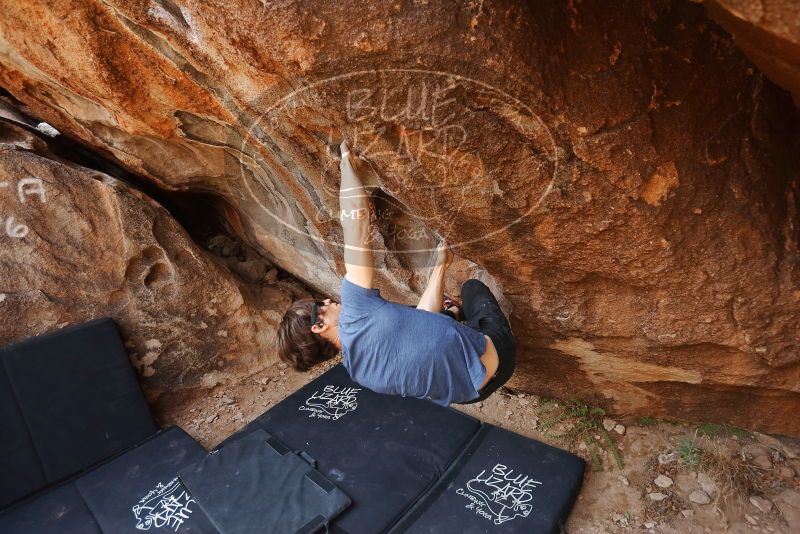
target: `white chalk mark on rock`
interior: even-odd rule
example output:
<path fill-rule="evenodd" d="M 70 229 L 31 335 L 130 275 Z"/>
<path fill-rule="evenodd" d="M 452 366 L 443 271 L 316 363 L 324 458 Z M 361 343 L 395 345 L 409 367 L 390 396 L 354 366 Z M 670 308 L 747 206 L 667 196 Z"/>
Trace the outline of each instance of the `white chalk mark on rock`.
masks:
<path fill-rule="evenodd" d="M 26 225 L 22 224 L 16 224 L 14 217 L 7 217 L 5 224 L 5 231 L 8 236 L 14 238 L 20 239 L 25 237 L 28 233 L 29 229 Z"/>
<path fill-rule="evenodd" d="M 17 184 L 18 197 L 20 202 L 25 203 L 26 201 L 26 196 L 31 195 L 39 195 L 40 199 L 42 203 L 47 202 L 42 180 L 38 178 L 22 178 Z"/>

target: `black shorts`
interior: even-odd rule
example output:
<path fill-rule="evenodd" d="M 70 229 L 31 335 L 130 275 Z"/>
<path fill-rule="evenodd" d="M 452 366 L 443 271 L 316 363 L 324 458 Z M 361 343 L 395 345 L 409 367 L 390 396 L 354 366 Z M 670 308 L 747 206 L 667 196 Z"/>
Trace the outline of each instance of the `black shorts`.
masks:
<path fill-rule="evenodd" d="M 466 324 L 472 328 L 490 337 L 496 349 L 499 359 L 498 367 L 494 377 L 479 391 L 480 397 L 462 404 L 468 404 L 483 401 L 509 380 L 513 374 L 516 362 L 516 341 L 511 331 L 509 323 L 502 311 L 496 299 L 487 286 L 479 280 L 469 279 L 462 284 L 461 289 L 462 308 Z"/>

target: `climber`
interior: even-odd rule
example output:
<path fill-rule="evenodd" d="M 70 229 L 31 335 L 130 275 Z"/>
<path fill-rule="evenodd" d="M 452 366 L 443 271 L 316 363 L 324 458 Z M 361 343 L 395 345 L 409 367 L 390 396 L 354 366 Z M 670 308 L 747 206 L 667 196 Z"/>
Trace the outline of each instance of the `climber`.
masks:
<path fill-rule="evenodd" d="M 285 314 L 278 331 L 278 349 L 280 358 L 301 372 L 342 352 L 344 365 L 354 381 L 377 392 L 429 399 L 441 405 L 476 402 L 487 398 L 510 378 L 514 370 L 516 343 L 507 320 L 487 285 L 475 279 L 466 280 L 461 287 L 462 306 L 452 305 L 442 311 L 444 278 L 452 259 L 452 253 L 444 241 L 436 250 L 436 264 L 416 308 L 386 301 L 373 286 L 374 267 L 370 239 L 369 202 L 360 176 L 364 160 L 354 155 L 344 141 L 341 145 L 340 217 L 345 241 L 344 259 L 346 273 L 341 282 L 341 302 L 304 300 L 295 301 Z"/>

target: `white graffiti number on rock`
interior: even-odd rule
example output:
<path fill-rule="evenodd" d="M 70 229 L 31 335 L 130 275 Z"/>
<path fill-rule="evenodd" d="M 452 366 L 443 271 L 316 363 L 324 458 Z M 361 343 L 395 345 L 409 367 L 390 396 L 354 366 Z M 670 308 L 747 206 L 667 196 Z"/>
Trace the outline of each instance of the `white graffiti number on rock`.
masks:
<path fill-rule="evenodd" d="M 29 177 L 20 179 L 16 185 L 16 196 L 18 201 L 24 204 L 28 202 L 28 197 L 37 197 L 41 203 L 45 203 L 47 199 L 42 179 Z M 29 228 L 24 224 L 18 223 L 14 216 L 0 216 L 4 232 L 9 237 L 19 239 L 23 238 L 29 234 Z M 11 184 L 7 181 L 0 181 L 0 190 L 5 189 L 11 189 Z"/>
<path fill-rule="evenodd" d="M 357 409 L 357 394 L 361 388 L 345 387 L 340 387 L 329 385 L 324 387 L 322 391 L 317 391 L 305 401 L 305 404 L 299 407 L 299 411 L 309 411 L 309 418 L 319 418 L 323 419 L 336 420 L 349 413 Z"/>
<path fill-rule="evenodd" d="M 466 505 L 466 509 L 472 509 L 477 514 L 499 525 L 519 517 L 528 517 L 532 510 L 533 490 L 542 484 L 529 476 L 518 473 L 504 465 L 498 463 L 490 470 L 484 470 L 467 482 L 466 489 L 458 488 L 455 492 L 471 501 Z"/>
<path fill-rule="evenodd" d="M 26 225 L 22 224 L 17 224 L 14 217 L 8 217 L 5 222 L 5 231 L 8 236 L 14 238 L 23 238 L 29 233 L 29 229 Z"/>

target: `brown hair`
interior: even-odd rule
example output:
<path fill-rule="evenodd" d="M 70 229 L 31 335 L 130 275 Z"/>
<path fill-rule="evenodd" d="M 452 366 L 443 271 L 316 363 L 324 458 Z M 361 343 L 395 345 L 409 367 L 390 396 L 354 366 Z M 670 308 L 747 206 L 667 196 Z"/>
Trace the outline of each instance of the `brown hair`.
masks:
<path fill-rule="evenodd" d="M 318 363 L 331 359 L 339 352 L 336 346 L 311 331 L 311 315 L 312 299 L 303 299 L 293 303 L 285 313 L 277 332 L 277 342 L 279 358 L 289 364 L 298 371 L 306 371 Z"/>

